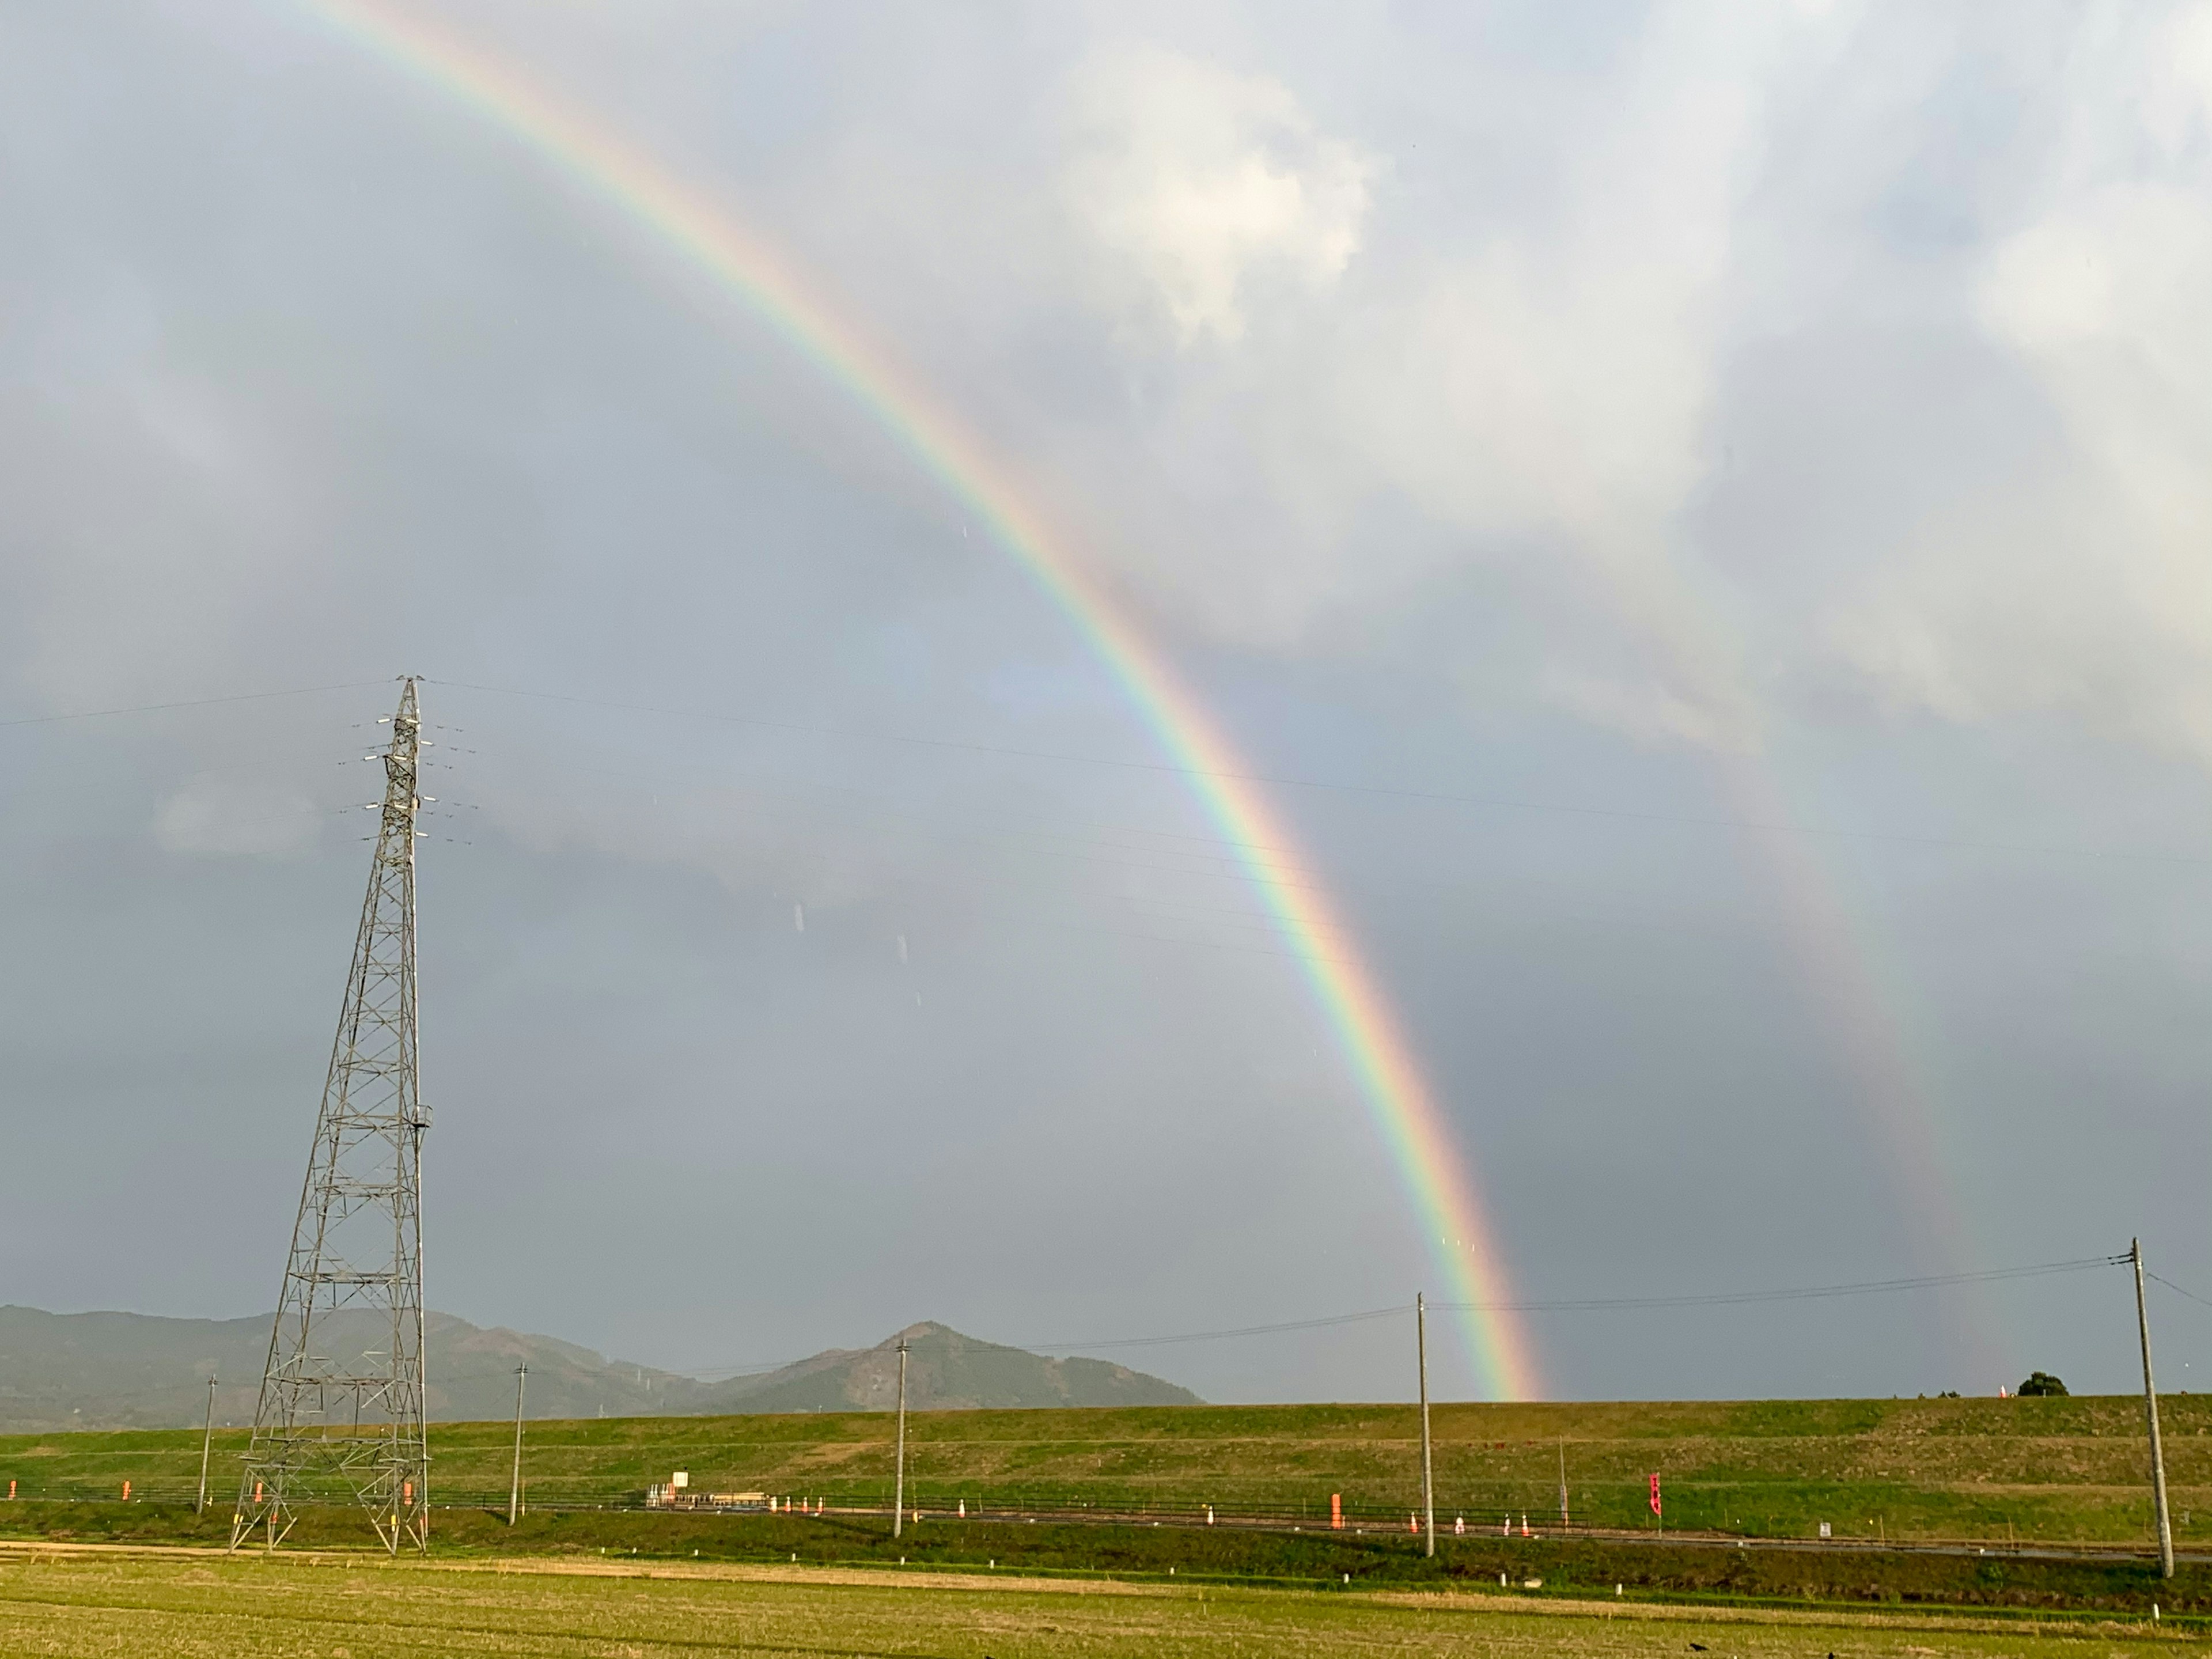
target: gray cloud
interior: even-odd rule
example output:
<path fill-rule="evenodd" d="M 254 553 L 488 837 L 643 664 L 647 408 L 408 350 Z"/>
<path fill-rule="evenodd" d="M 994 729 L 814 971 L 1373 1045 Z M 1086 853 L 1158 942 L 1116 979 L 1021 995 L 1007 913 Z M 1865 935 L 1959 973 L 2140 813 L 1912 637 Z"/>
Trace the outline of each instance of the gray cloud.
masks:
<path fill-rule="evenodd" d="M 2189 1173 L 2201 1159 L 2205 651 L 2196 571 L 2204 520 L 2205 10 L 2006 15 L 1657 5 L 1583 19 L 1549 7 L 951 9 L 885 13 L 459 1 L 434 13 L 728 201 L 987 441 L 1066 538 L 1112 580 L 1264 774 L 1408 790 L 1278 789 L 1316 879 L 1339 894 L 1489 1195 L 1514 1280 L 1535 1295 L 1643 1293 L 1920 1271 L 1911 1199 L 1818 988 L 1841 963 L 1909 1062 L 1978 1262 L 2098 1252 L 2143 1231 L 2179 1276 L 2209 1246 Z M 0 684 L 24 715 L 428 673 L 442 799 L 422 877 L 435 1302 L 671 1364 L 777 1359 L 932 1316 L 1007 1340 L 1243 1325 L 1439 1292 L 1419 1218 L 1302 980 L 1224 846 L 1079 636 L 871 416 L 662 242 L 468 106 L 290 13 L 143 6 L 103 17 L 0 9 Z M 268 1302 L 359 896 L 362 753 L 390 694 L 372 689 L 0 732 L 1 1038 L 10 1054 L 0 1164 L 37 1172 L 0 1212 L 6 1300 L 239 1315 Z M 1549 1375 L 1571 1394 L 1994 1388 L 1952 1302 L 1539 1325 Z M 1212 1395 L 1403 1392 L 1404 1357 L 1358 1336 L 1179 1350 L 1158 1368 Z M 2002 1363 L 2119 1382 L 2127 1334 L 2109 1296 L 2062 1286 L 1990 1296 Z M 1752 768 L 1842 924 L 1809 934 L 1739 817 Z"/>
<path fill-rule="evenodd" d="M 282 854 L 302 851 L 317 838 L 318 814 L 314 804 L 305 795 L 289 788 L 202 775 L 191 779 L 161 803 L 155 822 L 155 838 L 164 849 L 177 853 L 223 854 Z"/>

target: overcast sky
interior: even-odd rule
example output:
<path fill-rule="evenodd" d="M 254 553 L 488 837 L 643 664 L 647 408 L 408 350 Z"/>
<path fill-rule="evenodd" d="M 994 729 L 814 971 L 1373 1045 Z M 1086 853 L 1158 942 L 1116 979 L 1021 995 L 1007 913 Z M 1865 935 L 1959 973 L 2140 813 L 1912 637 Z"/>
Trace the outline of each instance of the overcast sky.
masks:
<path fill-rule="evenodd" d="M 1233 734 L 1340 901 L 1444 1103 L 1519 1294 L 1542 1299 L 1705 1294 L 2014 1267 L 2147 1247 L 2155 1270 L 2212 1297 L 2212 8 L 1498 4 L 823 7 L 674 0 L 397 0 L 600 119 L 748 222 L 989 444 Z M 374 722 L 414 672 L 447 765 L 420 877 L 429 1302 L 676 1369 L 775 1361 L 930 1319 L 1034 1344 L 1298 1321 L 1444 1293 L 1408 1194 L 1301 979 L 1189 793 L 1070 625 L 857 404 L 673 251 L 471 106 L 366 52 L 302 4 L 0 3 L 0 1302 L 233 1317 L 272 1305 L 364 879 Z M 1528 1316 L 1547 1389 L 1565 1397 L 1989 1391 L 2041 1367 L 2089 1389 L 2130 1382 L 2129 1286 L 2113 1273 L 1778 1306 Z M 1387 1323 L 1120 1353 L 1215 1398 L 1403 1397 L 1411 1332 Z M 2157 1292 L 2165 1382 L 2212 1364 L 2212 1310 Z M 84 720 L 82 712 L 322 686 L 310 694 Z M 1462 1342 L 1437 1343 L 1443 1393 L 1476 1386 Z"/>

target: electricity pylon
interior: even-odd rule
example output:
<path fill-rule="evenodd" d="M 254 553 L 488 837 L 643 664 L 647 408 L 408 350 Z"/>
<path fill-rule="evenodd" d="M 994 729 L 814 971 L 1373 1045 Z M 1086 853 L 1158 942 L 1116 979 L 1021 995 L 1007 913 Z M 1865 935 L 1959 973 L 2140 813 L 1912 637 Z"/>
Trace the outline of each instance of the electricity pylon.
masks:
<path fill-rule="evenodd" d="M 293 1526 L 299 1503 L 360 1502 L 392 1553 L 406 1542 L 426 1548 L 428 1527 L 418 1158 L 428 1117 L 417 1093 L 415 860 L 421 731 L 416 679 L 407 678 L 382 759 L 386 781 L 367 896 L 290 1249 L 234 1522 L 232 1549 L 258 1529 L 273 1550 Z"/>

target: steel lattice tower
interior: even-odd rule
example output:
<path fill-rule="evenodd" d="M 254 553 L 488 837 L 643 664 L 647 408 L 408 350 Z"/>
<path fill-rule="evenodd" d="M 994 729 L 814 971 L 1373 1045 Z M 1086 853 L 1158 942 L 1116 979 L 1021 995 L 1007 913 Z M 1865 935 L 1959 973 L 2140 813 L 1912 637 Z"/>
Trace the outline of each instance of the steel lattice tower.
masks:
<path fill-rule="evenodd" d="M 418 1097 L 415 867 L 421 738 L 416 680 L 407 678 L 382 760 L 386 779 L 367 895 L 284 1277 L 232 1533 L 233 1549 L 258 1529 L 272 1550 L 290 1530 L 298 1503 L 358 1501 L 392 1553 L 407 1542 L 426 1548 L 428 1527 L 418 1158 L 428 1115 Z"/>

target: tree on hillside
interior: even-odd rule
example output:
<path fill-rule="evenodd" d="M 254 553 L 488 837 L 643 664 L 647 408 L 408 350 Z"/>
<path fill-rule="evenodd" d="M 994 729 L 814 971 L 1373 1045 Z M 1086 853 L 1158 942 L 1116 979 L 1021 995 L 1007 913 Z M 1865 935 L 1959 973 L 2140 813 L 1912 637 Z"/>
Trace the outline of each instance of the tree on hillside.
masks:
<path fill-rule="evenodd" d="M 2021 1396 L 2065 1396 L 2069 1392 L 2060 1378 L 2037 1370 L 2015 1391 Z"/>

